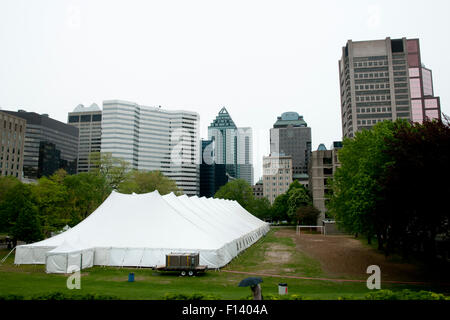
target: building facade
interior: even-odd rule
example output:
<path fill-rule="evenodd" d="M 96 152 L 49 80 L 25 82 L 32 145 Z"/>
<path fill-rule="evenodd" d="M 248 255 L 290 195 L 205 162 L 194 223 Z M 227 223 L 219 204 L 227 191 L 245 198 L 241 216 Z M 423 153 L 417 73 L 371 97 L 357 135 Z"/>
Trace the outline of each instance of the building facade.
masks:
<path fill-rule="evenodd" d="M 228 182 L 228 177 L 226 173 L 226 166 L 223 164 L 218 164 L 214 162 L 215 157 L 214 154 L 214 144 L 212 140 L 201 140 L 202 148 L 202 161 L 200 165 L 200 197 L 213 197 L 220 187 L 224 185 Z"/>
<path fill-rule="evenodd" d="M 253 144 L 252 129 L 248 127 L 244 127 L 238 128 L 233 121 L 225 107 L 219 111 L 219 113 L 208 128 L 208 139 L 213 141 L 215 159 L 215 163 L 225 165 L 228 175 L 236 179 L 243 179 L 253 186 Z"/>
<path fill-rule="evenodd" d="M 110 153 L 114 157 L 123 159 L 130 164 L 131 169 L 150 171 L 158 170 L 167 177 L 175 181 L 178 187 L 187 195 L 198 195 L 200 191 L 199 176 L 200 147 L 199 142 L 199 116 L 196 112 L 164 110 L 159 107 L 152 107 L 142 106 L 132 102 L 117 100 L 103 101 L 101 148 L 101 153 Z"/>
<path fill-rule="evenodd" d="M 87 172 L 94 167 L 90 160 L 90 154 L 94 152 L 101 152 L 101 129 L 102 111 L 94 102 L 90 107 L 85 107 L 80 104 L 74 110 L 68 114 L 68 124 L 77 127 L 79 130 L 79 141 L 77 161 L 77 172 Z"/>
<path fill-rule="evenodd" d="M 364 129 L 369 129 L 378 122 L 386 120 L 394 121 L 398 119 L 405 119 L 420 122 L 427 117 L 431 119 L 441 119 L 439 97 L 434 97 L 432 77 L 431 70 L 425 68 L 421 61 L 419 39 L 390 39 L 389 37 L 384 40 L 362 41 L 354 42 L 349 40 L 342 50 L 342 57 L 339 63 L 342 129 L 343 137 L 353 137 L 356 131 Z"/>
<path fill-rule="evenodd" d="M 278 118 L 274 125 L 270 130 L 270 151 L 271 155 L 284 155 L 292 157 L 292 169 L 293 179 L 308 187 L 309 180 L 308 175 L 308 168 L 311 152 L 311 129 L 300 115 L 296 112 L 285 112 Z"/>
<path fill-rule="evenodd" d="M 320 211 L 320 215 L 318 218 L 318 225 L 322 225 L 322 220 L 324 220 L 326 211 L 327 211 L 326 204 L 331 194 L 331 187 L 328 180 L 332 179 L 336 170 L 340 165 L 338 157 L 338 151 L 342 146 L 342 142 L 338 141 L 333 143 L 330 150 L 327 150 L 322 143 L 317 150 L 312 152 L 311 160 L 309 170 L 309 177 L 310 181 L 309 184 L 314 206 Z"/>
<path fill-rule="evenodd" d="M 79 129 L 51 118 L 46 114 L 39 114 L 32 112 L 27 112 L 22 109 L 17 112 L 11 111 L 4 111 L 4 112 L 26 120 L 23 162 L 23 176 L 25 181 L 33 181 L 43 176 L 48 176 L 52 174 L 60 168 L 65 170 L 70 174 L 75 174 L 77 169 L 78 139 Z"/>
<path fill-rule="evenodd" d="M 23 175 L 24 144 L 25 138 L 26 120 L 7 113 L 0 111 L 0 176 L 13 176 L 22 181 Z"/>
<path fill-rule="evenodd" d="M 293 180 L 293 165 L 292 156 L 271 155 L 263 157 L 263 196 L 267 198 L 272 205 L 277 196 L 286 192 Z"/>
<path fill-rule="evenodd" d="M 255 198 L 256 199 L 261 199 L 264 197 L 264 193 L 263 182 L 261 178 L 256 184 L 252 186 L 253 191 L 253 195 Z"/>

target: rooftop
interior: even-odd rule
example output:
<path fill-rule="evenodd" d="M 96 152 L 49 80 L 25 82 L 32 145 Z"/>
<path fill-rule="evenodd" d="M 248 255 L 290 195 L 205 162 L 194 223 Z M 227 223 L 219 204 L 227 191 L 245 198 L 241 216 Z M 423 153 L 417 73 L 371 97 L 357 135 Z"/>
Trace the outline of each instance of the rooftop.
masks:
<path fill-rule="evenodd" d="M 277 117 L 277 120 L 274 125 L 274 128 L 282 128 L 291 125 L 294 127 L 307 127 L 307 123 L 304 121 L 303 116 L 301 116 L 296 112 L 285 112 L 279 117 Z"/>

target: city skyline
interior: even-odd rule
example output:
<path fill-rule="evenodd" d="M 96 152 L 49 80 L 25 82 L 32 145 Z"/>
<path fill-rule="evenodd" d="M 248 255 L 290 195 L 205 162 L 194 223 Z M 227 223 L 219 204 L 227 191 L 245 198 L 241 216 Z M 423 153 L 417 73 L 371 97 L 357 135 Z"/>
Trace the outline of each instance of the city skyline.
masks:
<path fill-rule="evenodd" d="M 109 99 L 118 99 L 159 106 L 169 110 L 190 110 L 200 114 L 200 138 L 207 138 L 207 126 L 223 105 L 227 108 L 236 123 L 253 129 L 255 182 L 262 176 L 262 157 L 269 154 L 269 130 L 277 116 L 283 112 L 296 111 L 306 119 L 312 130 L 312 151 L 322 142 L 327 146 L 342 138 L 340 112 L 338 60 L 341 56 L 342 45 L 349 40 L 357 41 L 404 37 L 420 39 L 422 59 L 433 72 L 434 93 L 441 98 L 441 111 L 450 115 L 450 93 L 445 90 L 449 85 L 450 64 L 443 54 L 449 50 L 450 43 L 442 40 L 450 25 L 446 17 L 450 4 L 445 1 L 434 1 L 432 5 L 424 6 L 420 1 L 383 1 L 363 3 L 352 1 L 344 3 L 320 1 L 306 6 L 296 2 L 229 2 L 222 4 L 206 1 L 194 1 L 187 3 L 123 2 L 41 1 L 37 3 L 22 1 L 6 1 L 0 4 L 0 42 L 7 50 L 0 51 L 0 105 L 4 110 L 23 109 L 41 114 L 46 113 L 58 121 L 67 122 L 67 113 L 80 104 L 89 105 Z"/>

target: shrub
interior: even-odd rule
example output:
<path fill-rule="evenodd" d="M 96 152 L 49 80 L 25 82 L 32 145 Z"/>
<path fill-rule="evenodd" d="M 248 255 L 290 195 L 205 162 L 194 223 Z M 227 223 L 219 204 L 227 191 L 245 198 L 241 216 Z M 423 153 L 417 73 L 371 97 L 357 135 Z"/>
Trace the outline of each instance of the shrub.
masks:
<path fill-rule="evenodd" d="M 425 290 L 417 291 L 413 291 L 405 289 L 406 290 L 398 291 L 394 292 L 390 290 L 381 290 L 369 293 L 365 296 L 366 300 L 450 300 L 450 297 L 446 297 L 445 295 L 429 291 L 423 291 Z"/>
<path fill-rule="evenodd" d="M 209 294 L 194 293 L 189 295 L 189 294 L 170 293 L 166 293 L 163 297 L 163 300 L 220 300 L 220 298 L 221 297 Z"/>

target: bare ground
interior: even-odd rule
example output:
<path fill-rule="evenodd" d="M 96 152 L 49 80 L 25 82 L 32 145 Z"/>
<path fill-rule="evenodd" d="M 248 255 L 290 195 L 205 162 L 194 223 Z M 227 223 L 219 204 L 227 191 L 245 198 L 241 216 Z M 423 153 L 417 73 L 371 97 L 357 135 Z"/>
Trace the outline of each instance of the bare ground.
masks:
<path fill-rule="evenodd" d="M 378 265 L 381 270 L 382 281 L 411 281 L 416 282 L 432 280 L 432 276 L 424 274 L 419 267 L 411 264 L 400 262 L 390 258 L 386 258 L 383 254 L 369 247 L 362 244 L 359 240 L 355 239 L 351 236 L 341 235 L 334 235 L 306 234 L 296 235 L 295 230 L 287 229 L 280 229 L 276 231 L 275 236 L 282 237 L 291 237 L 296 245 L 296 250 L 300 251 L 314 259 L 320 262 L 323 271 L 329 276 L 335 278 L 363 279 L 367 279 L 367 275 L 366 270 L 369 265 Z M 270 257 L 275 257 L 276 253 L 265 253 Z M 282 252 L 279 258 L 283 257 Z"/>

